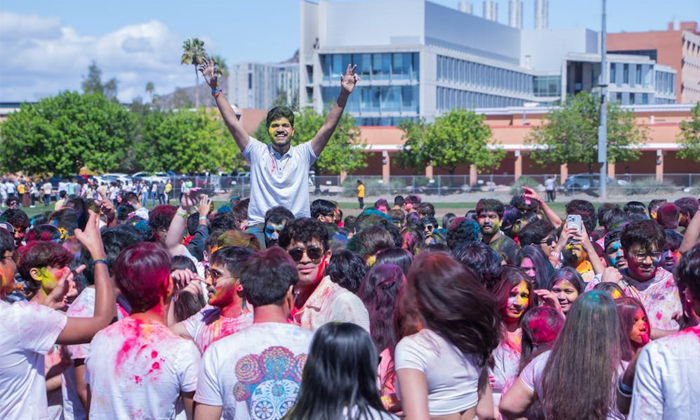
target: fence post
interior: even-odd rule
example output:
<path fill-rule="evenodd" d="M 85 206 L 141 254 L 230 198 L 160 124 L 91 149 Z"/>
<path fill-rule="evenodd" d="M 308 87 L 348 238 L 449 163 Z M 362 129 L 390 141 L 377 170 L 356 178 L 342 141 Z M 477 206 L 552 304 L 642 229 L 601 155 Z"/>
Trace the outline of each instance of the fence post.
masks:
<path fill-rule="evenodd" d="M 438 178 L 438 184 L 437 182 L 438 188 L 438 197 L 442 196 L 441 195 L 441 185 L 442 175 L 439 175 Z"/>

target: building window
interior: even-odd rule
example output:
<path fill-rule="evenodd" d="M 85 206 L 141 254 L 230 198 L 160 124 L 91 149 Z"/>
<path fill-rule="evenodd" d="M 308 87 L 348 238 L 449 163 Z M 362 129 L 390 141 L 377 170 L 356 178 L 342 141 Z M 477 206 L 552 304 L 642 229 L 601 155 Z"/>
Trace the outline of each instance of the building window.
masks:
<path fill-rule="evenodd" d="M 610 84 L 616 84 L 616 73 L 617 66 L 615 63 L 611 63 L 610 68 Z"/>
<path fill-rule="evenodd" d="M 623 64 L 623 78 L 622 83 L 625 84 L 629 84 L 629 64 Z"/>
<path fill-rule="evenodd" d="M 636 79 L 635 81 L 637 85 L 641 85 L 642 83 L 642 66 L 640 65 L 636 65 Z"/>
<path fill-rule="evenodd" d="M 647 93 L 643 93 L 642 96 L 642 101 L 641 103 L 645 105 L 649 104 L 649 95 Z"/>

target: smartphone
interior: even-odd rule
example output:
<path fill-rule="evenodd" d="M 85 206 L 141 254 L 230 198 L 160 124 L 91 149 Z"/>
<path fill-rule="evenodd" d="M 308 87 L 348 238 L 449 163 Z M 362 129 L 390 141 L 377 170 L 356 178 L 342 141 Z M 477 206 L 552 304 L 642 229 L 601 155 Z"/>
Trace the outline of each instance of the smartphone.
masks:
<path fill-rule="evenodd" d="M 574 227 L 580 231 L 582 230 L 582 220 L 580 215 L 567 215 L 566 224 L 566 228 Z"/>

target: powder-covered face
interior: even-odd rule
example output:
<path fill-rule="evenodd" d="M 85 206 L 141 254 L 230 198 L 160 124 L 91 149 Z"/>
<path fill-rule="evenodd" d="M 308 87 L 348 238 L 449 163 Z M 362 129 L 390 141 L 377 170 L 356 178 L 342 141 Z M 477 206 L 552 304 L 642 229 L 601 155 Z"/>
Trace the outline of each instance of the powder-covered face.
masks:
<path fill-rule="evenodd" d="M 235 299 L 236 289 L 238 283 L 225 266 L 217 265 L 212 265 L 209 270 L 208 281 L 209 279 L 209 284 L 207 288 L 209 300 L 209 304 L 221 308 L 227 307 L 233 303 Z"/>
<path fill-rule="evenodd" d="M 327 265 L 330 258 L 329 251 L 323 254 L 321 258 L 317 260 L 313 260 L 309 257 L 308 251 L 302 253 L 301 261 L 296 262 L 299 278 L 299 282 L 297 283 L 297 287 L 308 287 L 319 283 L 322 279 Z M 316 247 L 323 249 L 322 243 L 316 239 L 312 239 L 309 243 L 293 242 L 287 247 L 288 253 L 291 249 L 296 248 L 306 249 L 312 247 Z"/>
<path fill-rule="evenodd" d="M 620 270 L 628 267 L 628 264 L 624 254 L 624 250 L 622 249 L 620 241 L 614 241 L 608 245 L 605 251 L 605 256 L 608 266 L 614 267 Z"/>
<path fill-rule="evenodd" d="M 510 321 L 518 321 L 522 316 L 528 307 L 530 296 L 526 281 L 521 281 L 517 286 L 511 289 L 505 310 L 504 317 Z"/>
<path fill-rule="evenodd" d="M 496 212 L 488 211 L 483 211 L 477 216 L 477 221 L 481 229 L 481 233 L 486 236 L 492 236 L 499 232 L 501 225 L 500 220 Z"/>
<path fill-rule="evenodd" d="M 552 287 L 552 291 L 556 296 L 561 307 L 563 313 L 567 313 L 571 308 L 574 301 L 578 298 L 579 294 L 577 290 L 572 283 L 567 280 L 561 280 Z"/>
<path fill-rule="evenodd" d="M 65 272 L 71 270 L 67 267 L 50 267 L 43 267 L 38 269 L 37 280 L 41 282 L 42 289 L 47 295 L 56 288 L 58 284 L 58 280 L 65 274 Z"/>
<path fill-rule="evenodd" d="M 273 145 L 281 147 L 286 146 L 290 143 L 294 132 L 294 129 L 291 124 L 287 118 L 279 118 L 279 119 L 272 121 L 268 129 L 268 133 L 271 139 Z"/>
<path fill-rule="evenodd" d="M 6 251 L 1 260 L 0 261 L 0 293 L 6 294 L 14 291 L 15 286 L 14 282 L 14 278 L 16 270 L 16 264 L 14 260 L 14 257 L 11 251 Z"/>
<path fill-rule="evenodd" d="M 649 338 L 650 330 L 650 325 L 648 320 L 644 314 L 644 312 L 640 307 L 635 314 L 634 324 L 630 333 L 630 339 L 632 343 L 633 347 L 638 348 L 648 344 L 650 337 Z"/>
<path fill-rule="evenodd" d="M 282 231 L 286 224 L 285 222 L 277 224 L 276 223 L 268 222 L 265 226 L 265 233 L 266 243 L 268 247 L 277 244 L 279 237 L 280 232 Z"/>
<path fill-rule="evenodd" d="M 625 253 L 628 264 L 628 274 L 637 281 L 647 281 L 652 279 L 655 275 L 657 269 L 660 262 L 661 254 L 654 246 L 652 249 L 643 249 L 635 247 Z"/>
<path fill-rule="evenodd" d="M 524 269 L 529 277 L 534 280 L 536 275 L 536 269 L 531 259 L 529 258 L 524 258 L 520 265 L 520 268 Z"/>
<path fill-rule="evenodd" d="M 680 250 L 676 249 L 666 249 L 663 253 L 661 259 L 661 266 L 669 272 L 673 272 L 681 256 Z"/>
<path fill-rule="evenodd" d="M 586 258 L 586 254 L 581 245 L 582 244 L 576 243 L 571 242 L 567 244 L 562 252 L 562 254 L 564 261 L 571 265 L 577 265 L 583 262 Z"/>

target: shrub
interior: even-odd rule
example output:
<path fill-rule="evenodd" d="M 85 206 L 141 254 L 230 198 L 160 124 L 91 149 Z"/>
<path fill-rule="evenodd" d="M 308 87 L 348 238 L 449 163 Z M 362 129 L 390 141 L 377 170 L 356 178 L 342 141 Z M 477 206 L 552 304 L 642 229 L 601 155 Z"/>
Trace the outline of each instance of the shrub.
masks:
<path fill-rule="evenodd" d="M 521 194 L 521 187 L 524 186 L 537 190 L 541 184 L 533 178 L 525 176 L 521 176 L 515 183 L 513 183 L 510 189 L 510 194 L 513 196 Z"/>

